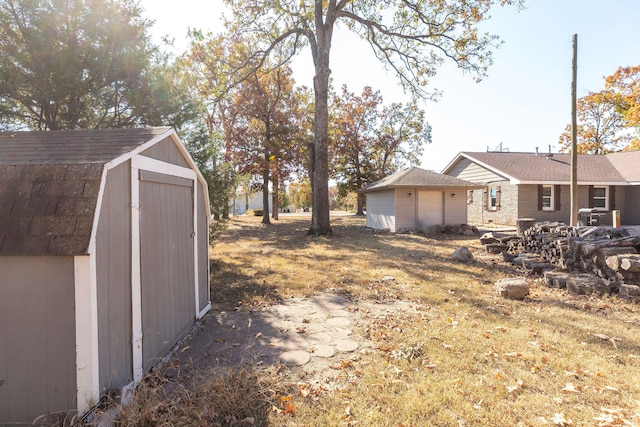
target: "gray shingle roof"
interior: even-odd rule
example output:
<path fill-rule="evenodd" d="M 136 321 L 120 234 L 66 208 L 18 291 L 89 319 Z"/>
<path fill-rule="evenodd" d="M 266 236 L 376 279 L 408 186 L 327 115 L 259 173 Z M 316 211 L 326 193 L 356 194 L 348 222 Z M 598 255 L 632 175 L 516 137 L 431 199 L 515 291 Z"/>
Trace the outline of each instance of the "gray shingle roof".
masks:
<path fill-rule="evenodd" d="M 36 132 L 0 132 L 0 255 L 79 255 L 87 253 L 104 165 L 171 129 L 163 128 L 87 130 Z"/>
<path fill-rule="evenodd" d="M 477 188 L 479 185 L 450 176 L 430 171 L 417 167 L 411 167 L 397 172 L 358 190 L 363 193 L 374 191 L 378 191 L 386 189 L 406 187 L 416 188 L 425 187 L 444 187 L 449 188 L 453 187 L 460 188 Z"/>
<path fill-rule="evenodd" d="M 525 183 L 558 182 L 570 182 L 570 154 L 564 153 L 555 153 L 551 156 L 543 154 L 512 152 L 461 152 L 460 156 L 466 157 L 510 179 Z M 578 181 L 594 183 L 626 183 L 625 179 L 610 160 L 609 156 L 601 155 L 578 155 Z M 445 169 L 444 174 L 452 166 L 453 162 Z"/>
<path fill-rule="evenodd" d="M 632 151 L 628 152 L 621 152 L 611 153 L 606 156 L 612 164 L 619 172 L 627 182 L 634 183 L 640 182 L 640 151 Z"/>

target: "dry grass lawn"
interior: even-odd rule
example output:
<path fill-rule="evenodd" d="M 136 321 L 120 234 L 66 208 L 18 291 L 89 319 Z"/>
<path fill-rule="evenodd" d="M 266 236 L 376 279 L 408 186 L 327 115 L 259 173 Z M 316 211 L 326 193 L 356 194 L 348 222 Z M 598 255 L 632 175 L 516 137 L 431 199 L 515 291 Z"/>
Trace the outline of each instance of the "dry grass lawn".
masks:
<path fill-rule="evenodd" d="M 325 291 L 338 292 L 353 299 L 355 306 L 360 299 L 394 300 L 403 299 L 414 302 L 419 309 L 418 315 L 402 313 L 373 321 L 361 333 L 376 343 L 375 351 L 363 353 L 336 367 L 344 379 L 341 388 L 330 390 L 285 381 L 274 369 L 247 373 L 260 376 L 261 389 L 255 391 L 254 400 L 241 398 L 229 403 L 239 413 L 206 419 L 208 425 L 351 426 L 640 426 L 640 306 L 611 297 L 573 296 L 564 291 L 546 288 L 539 279 L 531 277 L 532 293 L 525 301 L 506 300 L 496 295 L 492 285 L 498 278 L 525 274 L 503 263 L 499 257 L 485 254 L 476 237 L 375 233 L 364 227 L 364 218 L 348 216 L 332 218 L 333 237 L 308 237 L 309 218 L 285 217 L 271 225 L 262 225 L 256 216 L 233 219 L 228 230 L 212 249 L 212 298 L 239 309 L 251 309 L 292 296 L 303 296 Z M 469 247 L 477 258 L 470 266 L 450 261 L 449 255 L 462 244 Z M 210 391 L 212 386 L 189 391 L 195 414 L 206 412 L 194 397 Z M 261 407 L 261 417 L 242 404 L 246 400 L 253 407 Z M 209 374 L 211 382 L 224 382 L 224 376 Z M 122 424 L 139 424 L 131 418 L 122 417 Z M 394 281 L 380 281 L 384 276 L 394 276 Z M 231 390 L 238 379 L 225 383 Z M 219 397 L 211 396 L 204 401 L 218 401 Z"/>

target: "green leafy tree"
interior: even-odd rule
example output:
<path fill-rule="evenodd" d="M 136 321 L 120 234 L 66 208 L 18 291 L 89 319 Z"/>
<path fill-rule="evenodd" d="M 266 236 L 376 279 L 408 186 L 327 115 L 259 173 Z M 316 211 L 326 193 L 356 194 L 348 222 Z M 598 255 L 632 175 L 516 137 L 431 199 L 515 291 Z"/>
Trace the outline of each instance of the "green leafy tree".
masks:
<path fill-rule="evenodd" d="M 141 17 L 141 9 L 134 0 L 109 1 L 103 0 L 70 1 L 65 0 L 3 0 L 0 4 L 0 121 L 2 126 L 8 129 L 54 130 L 59 129 L 125 127 L 143 124 L 181 125 L 184 120 L 183 114 L 186 110 L 177 107 L 184 104 L 184 98 L 177 94 L 168 74 L 167 62 L 149 42 L 148 30 L 151 23 Z"/>
<path fill-rule="evenodd" d="M 279 0 L 224 0 L 234 13 L 230 26 L 235 33 L 256 35 L 263 44 L 254 51 L 253 59 L 261 60 L 275 50 L 285 50 L 285 60 L 307 45 L 310 49 L 315 69 L 314 85 L 315 103 L 314 138 L 312 173 L 314 206 L 310 234 L 323 235 L 331 233 L 328 198 L 328 125 L 329 121 L 328 104 L 331 49 L 335 27 L 340 24 L 368 42 L 377 58 L 396 73 L 403 87 L 417 96 L 428 96 L 427 83 L 445 59 L 451 60 L 464 70 L 472 73 L 479 78 L 484 76 L 492 61 L 491 50 L 498 42 L 497 36 L 480 33 L 476 25 L 486 19 L 494 3 L 507 4 L 520 3 L 521 0 L 403 0 L 356 1 L 344 0 L 287 1 Z"/>

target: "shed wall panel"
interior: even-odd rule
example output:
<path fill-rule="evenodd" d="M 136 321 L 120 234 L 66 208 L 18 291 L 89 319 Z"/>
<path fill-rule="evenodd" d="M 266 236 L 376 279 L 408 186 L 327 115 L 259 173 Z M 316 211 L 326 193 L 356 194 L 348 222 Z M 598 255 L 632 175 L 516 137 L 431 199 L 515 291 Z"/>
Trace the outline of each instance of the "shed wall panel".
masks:
<path fill-rule="evenodd" d="M 394 190 L 383 191 L 368 193 L 366 195 L 366 210 L 367 214 L 366 223 L 367 227 L 375 229 L 388 229 L 391 231 L 395 231 L 395 205 Z"/>
<path fill-rule="evenodd" d="M 98 297 L 98 318 L 99 372 L 100 394 L 104 393 L 110 388 L 121 388 L 133 380 L 132 368 L 131 271 L 131 199 L 130 195 L 131 169 L 130 162 L 128 161 L 108 171 L 97 231 L 96 246 L 96 260 Z"/>
<path fill-rule="evenodd" d="M 0 257 L 0 424 L 16 422 L 31 422 L 37 417 L 46 413 L 73 410 L 76 404 L 75 400 L 76 388 L 74 290 L 74 257 L 56 257 L 46 256 L 34 257 L 16 256 L 12 257 Z"/>
<path fill-rule="evenodd" d="M 411 230 L 416 229 L 417 225 L 416 208 L 416 189 L 395 189 L 395 227 L 394 232 L 405 230 Z"/>
<path fill-rule="evenodd" d="M 143 369 L 147 370 L 155 364 L 191 326 L 195 315 L 194 284 L 193 203 L 193 188 L 154 182 L 144 181 L 140 183 L 140 235 L 143 345 Z"/>
<path fill-rule="evenodd" d="M 209 264 L 208 217 L 210 212 L 206 202 L 203 186 L 197 181 L 197 192 L 199 213 L 197 218 L 198 222 L 198 274 L 199 284 L 198 282 L 199 296 L 198 307 L 199 311 L 205 308 L 210 299 L 209 292 L 209 281 L 210 283 L 208 264 Z"/>
<path fill-rule="evenodd" d="M 484 184 L 504 180 L 505 178 L 482 166 L 466 158 L 461 158 L 451 169 L 447 174 L 470 182 Z"/>
<path fill-rule="evenodd" d="M 444 199 L 445 202 L 444 207 L 444 224 L 467 224 L 467 197 L 466 191 L 462 190 L 456 191 L 446 191 Z"/>
<path fill-rule="evenodd" d="M 191 166 L 184 157 L 171 138 L 168 137 L 145 150 L 140 154 L 148 157 L 185 167 L 191 168 Z"/>

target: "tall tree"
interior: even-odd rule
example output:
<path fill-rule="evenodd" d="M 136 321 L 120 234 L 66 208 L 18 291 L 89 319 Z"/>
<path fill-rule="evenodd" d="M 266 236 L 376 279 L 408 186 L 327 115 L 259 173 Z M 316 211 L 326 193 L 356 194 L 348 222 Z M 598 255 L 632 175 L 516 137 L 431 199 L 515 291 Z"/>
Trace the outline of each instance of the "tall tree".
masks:
<path fill-rule="evenodd" d="M 383 106 L 380 92 L 375 92 L 368 86 L 364 88 L 361 95 L 356 95 L 348 91 L 345 85 L 340 96 L 336 98 L 332 110 L 330 154 L 332 176 L 338 183 L 340 197 L 393 173 L 407 164 L 413 165 L 418 164 L 423 151 L 423 146 L 431 141 L 430 133 L 431 128 L 424 120 L 424 111 L 418 108 L 415 102 L 405 104 L 399 103 Z M 359 193 L 356 215 L 364 215 L 364 195 Z"/>
<path fill-rule="evenodd" d="M 239 85 L 233 96 L 233 113 L 236 118 L 235 125 L 228 136 L 230 140 L 229 149 L 233 156 L 233 161 L 246 173 L 260 174 L 262 178 L 263 208 L 263 223 L 270 223 L 269 214 L 269 184 L 272 177 L 273 193 L 277 195 L 279 190 L 279 182 L 287 177 L 290 164 L 298 158 L 295 154 L 298 150 L 298 130 L 294 118 L 299 114 L 298 102 L 290 69 L 286 66 L 269 71 L 258 70 Z M 278 208 L 277 197 L 272 207 L 274 211 Z"/>
<path fill-rule="evenodd" d="M 298 1 L 278 0 L 224 0 L 234 13 L 232 27 L 236 32 L 260 35 L 264 43 L 255 53 L 259 59 L 268 56 L 276 46 L 284 46 L 291 57 L 305 46 L 309 45 L 315 69 L 314 85 L 315 105 L 313 180 L 313 213 L 310 234 L 322 235 L 331 233 L 328 198 L 328 103 L 331 47 L 335 28 L 340 23 L 369 43 L 377 58 L 397 73 L 402 86 L 416 95 L 429 96 L 425 86 L 445 59 L 453 60 L 459 67 L 480 77 L 484 76 L 492 61 L 491 50 L 497 43 L 497 36 L 478 33 L 477 24 L 487 18 L 493 3 L 508 4 L 521 3 L 522 0 L 389 0 L 367 1 L 333 0 L 302 0 Z"/>
<path fill-rule="evenodd" d="M 171 104 L 171 108 L 165 109 L 161 105 L 174 100 L 171 86 L 163 76 L 163 69 L 153 69 L 155 50 L 149 43 L 148 30 L 150 22 L 141 17 L 141 9 L 134 0 L 93 0 L 79 1 L 57 0 L 3 0 L 0 4 L 0 122 L 6 128 L 22 128 L 42 130 L 106 127 L 124 127 L 142 124 L 166 123 L 167 112 L 180 104 Z"/>
<path fill-rule="evenodd" d="M 368 176 L 371 151 L 375 137 L 375 131 L 378 124 L 378 110 L 382 100 L 379 91 L 373 92 L 372 88 L 367 85 L 359 96 L 348 91 L 347 87 L 343 86 L 341 96 L 337 97 L 332 110 L 333 118 L 333 124 L 331 131 L 330 153 L 332 169 L 332 177 L 338 181 L 338 187 L 341 196 L 356 190 L 369 182 Z M 358 202 L 357 215 L 363 215 L 363 194 L 358 194 Z"/>
<path fill-rule="evenodd" d="M 605 89 L 598 92 L 592 92 L 578 100 L 577 107 L 579 123 L 577 127 L 579 153 L 603 154 L 621 149 L 626 150 L 640 148 L 640 140 L 638 136 L 640 132 L 640 66 L 634 67 L 619 67 L 615 73 L 605 78 Z M 570 126 L 568 125 L 559 139 L 562 151 L 569 151 L 571 146 Z"/>
<path fill-rule="evenodd" d="M 594 154 L 604 154 L 618 150 L 629 142 L 629 136 L 623 130 L 625 123 L 624 117 L 611 101 L 613 93 L 609 91 L 595 92 L 578 99 L 576 107 L 578 119 L 577 132 L 577 150 L 579 154 L 589 153 Z M 569 152 L 571 148 L 571 125 L 567 125 L 559 140 L 560 152 Z"/>

